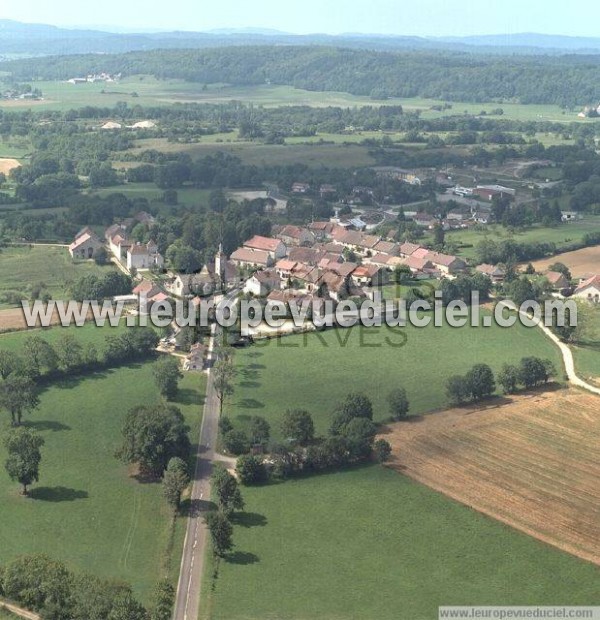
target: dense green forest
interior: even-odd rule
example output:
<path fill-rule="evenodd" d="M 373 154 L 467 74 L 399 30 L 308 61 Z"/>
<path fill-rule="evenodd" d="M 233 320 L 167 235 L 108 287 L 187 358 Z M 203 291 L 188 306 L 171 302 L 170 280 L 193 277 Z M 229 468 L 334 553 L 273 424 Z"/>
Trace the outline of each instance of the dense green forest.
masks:
<path fill-rule="evenodd" d="M 454 101 L 477 102 L 502 101 L 573 106 L 597 101 L 600 97 L 600 68 L 596 57 L 580 55 L 548 56 L 489 56 L 436 51 L 382 52 L 313 46 L 249 46 L 195 50 L 157 50 L 116 55 L 86 55 L 25 59 L 4 63 L 2 67 L 18 80 L 65 79 L 78 75 L 103 71 L 127 75 L 151 74 L 161 79 L 176 78 L 199 83 L 228 83 L 236 85 L 279 84 L 316 91 L 339 91 L 382 99 L 388 97 L 424 97 Z"/>

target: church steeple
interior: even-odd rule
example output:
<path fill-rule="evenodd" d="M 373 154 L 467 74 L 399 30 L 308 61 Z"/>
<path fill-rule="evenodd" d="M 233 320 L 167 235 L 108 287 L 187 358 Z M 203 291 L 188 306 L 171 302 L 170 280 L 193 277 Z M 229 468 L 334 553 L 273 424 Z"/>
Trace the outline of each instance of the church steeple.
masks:
<path fill-rule="evenodd" d="M 222 243 L 220 243 L 218 250 L 215 256 L 215 275 L 218 280 L 221 284 L 225 284 L 226 280 L 226 263 L 227 259 L 225 254 L 223 251 Z"/>

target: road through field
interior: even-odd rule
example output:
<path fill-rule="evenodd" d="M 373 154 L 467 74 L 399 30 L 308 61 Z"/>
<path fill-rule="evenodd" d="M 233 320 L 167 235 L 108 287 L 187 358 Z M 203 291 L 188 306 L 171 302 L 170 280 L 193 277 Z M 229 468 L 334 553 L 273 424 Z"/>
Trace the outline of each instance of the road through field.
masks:
<path fill-rule="evenodd" d="M 205 512 L 210 508 L 210 478 L 218 434 L 218 424 L 220 412 L 219 398 L 215 389 L 211 369 L 214 360 L 214 347 L 220 336 L 221 329 L 213 323 L 208 360 L 208 377 L 204 409 L 196 455 L 196 464 L 193 481 L 190 510 L 185 538 L 174 610 L 173 620 L 198 620 L 204 561 L 209 534 L 203 519 Z M 223 300 L 231 300 L 237 296 L 239 291 L 235 290 L 227 294 Z"/>

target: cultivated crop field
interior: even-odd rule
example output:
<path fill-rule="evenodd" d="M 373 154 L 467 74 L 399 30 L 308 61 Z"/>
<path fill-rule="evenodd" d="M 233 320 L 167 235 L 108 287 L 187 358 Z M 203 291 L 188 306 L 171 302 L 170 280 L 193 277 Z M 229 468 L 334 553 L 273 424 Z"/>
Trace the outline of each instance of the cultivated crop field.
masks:
<path fill-rule="evenodd" d="M 600 565 L 600 464 L 597 457 L 600 446 L 600 400 L 597 396 L 574 390 L 557 390 L 540 393 L 535 392 L 489 404 L 448 410 L 404 423 L 391 424 L 384 436 L 392 444 L 394 457 L 390 467 L 465 504 L 543 541 Z"/>
<path fill-rule="evenodd" d="M 545 272 L 554 262 L 561 262 L 569 268 L 574 278 L 579 278 L 583 277 L 587 274 L 594 274 L 600 272 L 600 246 L 593 246 L 570 252 L 559 254 L 551 258 L 532 262 L 536 271 Z"/>

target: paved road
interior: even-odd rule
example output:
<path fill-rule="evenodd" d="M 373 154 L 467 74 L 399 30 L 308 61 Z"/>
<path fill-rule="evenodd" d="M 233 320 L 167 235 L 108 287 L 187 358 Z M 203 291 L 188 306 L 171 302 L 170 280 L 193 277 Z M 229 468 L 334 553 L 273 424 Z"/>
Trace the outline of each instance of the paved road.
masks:
<path fill-rule="evenodd" d="M 218 424 L 220 412 L 219 400 L 213 382 L 211 368 L 214 361 L 214 344 L 221 334 L 221 329 L 213 323 L 208 358 L 208 373 L 207 388 L 196 458 L 196 465 L 191 496 L 191 508 L 187 526 L 174 611 L 173 620 L 197 620 L 198 617 L 205 551 L 209 535 L 203 520 L 203 514 L 210 506 L 210 484 L 211 464 L 215 457 L 221 461 L 221 456 L 214 454 L 218 433 Z M 240 291 L 234 290 L 226 295 L 227 301 L 235 298 Z"/>
<path fill-rule="evenodd" d="M 213 332 L 210 348 L 207 388 L 196 458 L 196 463 L 191 498 L 191 508 L 187 526 L 174 611 L 173 620 L 197 620 L 198 615 L 205 549 L 208 538 L 208 532 L 203 520 L 203 514 L 210 505 L 210 483 L 211 463 L 214 457 L 214 451 L 218 432 L 219 404 L 210 369 L 215 334 Z"/>

